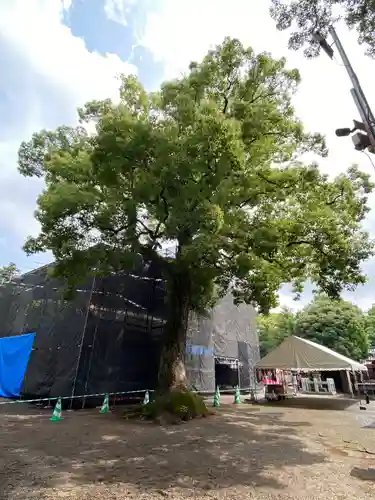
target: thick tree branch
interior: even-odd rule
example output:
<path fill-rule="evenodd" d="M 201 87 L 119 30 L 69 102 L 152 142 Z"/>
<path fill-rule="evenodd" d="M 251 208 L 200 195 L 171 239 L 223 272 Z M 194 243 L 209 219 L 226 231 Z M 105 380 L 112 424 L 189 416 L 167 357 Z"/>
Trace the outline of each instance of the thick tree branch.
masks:
<path fill-rule="evenodd" d="M 292 246 L 296 246 L 304 244 L 312 247 L 317 250 L 321 253 L 327 257 L 329 256 L 322 248 L 318 246 L 314 243 L 307 240 L 297 240 L 299 241 L 294 241 L 290 242 L 285 246 L 288 248 L 290 248 Z"/>
<path fill-rule="evenodd" d="M 296 185 L 298 181 L 296 179 L 296 181 L 283 184 L 276 181 L 274 181 L 268 178 L 259 172 L 256 172 L 256 173 L 263 181 L 276 187 L 278 188 L 276 189 L 288 189 L 293 187 L 296 186 Z"/>
<path fill-rule="evenodd" d="M 342 187 L 340 193 L 335 196 L 332 200 L 326 203 L 329 207 L 330 206 L 336 203 L 339 199 L 343 197 L 345 192 L 344 187 Z"/>
<path fill-rule="evenodd" d="M 274 96 L 275 94 L 275 90 L 273 90 L 273 91 L 267 94 L 262 94 L 262 93 L 255 97 L 250 101 L 250 104 L 254 104 L 257 101 L 262 98 L 265 100 L 266 100 Z"/>
<path fill-rule="evenodd" d="M 233 81 L 231 80 L 229 80 L 228 85 L 224 92 L 224 106 L 222 112 L 224 114 L 226 113 L 229 103 L 229 98 L 228 94 L 230 91 L 233 85 Z"/>

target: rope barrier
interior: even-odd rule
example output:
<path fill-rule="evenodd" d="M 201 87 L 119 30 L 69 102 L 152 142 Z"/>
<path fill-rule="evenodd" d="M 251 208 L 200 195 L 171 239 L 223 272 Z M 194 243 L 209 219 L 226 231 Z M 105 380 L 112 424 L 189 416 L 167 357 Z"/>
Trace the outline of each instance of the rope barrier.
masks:
<path fill-rule="evenodd" d="M 39 398 L 34 399 L 24 400 L 4 401 L 0 401 L 0 405 L 10 404 L 33 403 L 42 402 L 46 401 L 47 402 L 56 401 L 59 399 L 64 400 L 79 399 L 93 397 L 102 397 L 108 394 L 109 396 L 116 395 L 138 394 L 142 394 L 147 392 L 154 392 L 154 390 L 141 390 L 129 391 L 106 393 L 99 393 L 86 395 L 70 396 L 59 397 Z"/>
<path fill-rule="evenodd" d="M 28 403 L 49 402 L 56 401 L 59 399 L 63 400 L 80 399 L 94 397 L 104 397 L 107 395 L 112 396 L 116 396 L 136 394 L 154 393 L 156 389 L 144 389 L 138 390 L 129 391 L 97 393 L 85 395 L 66 396 L 62 397 L 57 396 L 53 397 L 30 399 L 24 399 L 0 401 L 0 405 L 15 404 Z M 202 395 L 214 395 L 214 391 L 204 391 L 194 390 L 192 391 Z M 220 390 L 220 394 L 231 394 L 235 393 L 235 388 L 231 389 L 226 389 Z M 254 390 L 254 388 L 241 388 L 241 391 L 249 391 Z"/>

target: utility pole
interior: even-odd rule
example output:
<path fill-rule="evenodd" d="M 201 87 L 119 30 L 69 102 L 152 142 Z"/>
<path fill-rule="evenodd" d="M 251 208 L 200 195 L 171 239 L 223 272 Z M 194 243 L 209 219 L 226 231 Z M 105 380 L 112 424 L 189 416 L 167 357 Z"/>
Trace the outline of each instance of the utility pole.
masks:
<path fill-rule="evenodd" d="M 352 66 L 340 40 L 333 26 L 328 29 L 331 36 L 343 63 L 353 86 L 351 93 L 352 97 L 360 115 L 362 122 L 354 121 L 354 129 L 346 128 L 336 130 L 336 135 L 341 136 L 347 136 L 358 130 L 363 131 L 351 136 L 356 150 L 364 151 L 367 147 L 371 153 L 375 153 L 375 119 L 361 86 L 358 78 Z M 314 36 L 323 49 L 332 60 L 334 51 L 324 38 L 318 33 Z"/>

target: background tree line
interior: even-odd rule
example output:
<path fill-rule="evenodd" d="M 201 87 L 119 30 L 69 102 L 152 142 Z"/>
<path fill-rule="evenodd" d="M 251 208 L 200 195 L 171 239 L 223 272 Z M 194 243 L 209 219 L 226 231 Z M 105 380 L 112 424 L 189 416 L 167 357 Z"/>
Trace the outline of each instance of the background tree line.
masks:
<path fill-rule="evenodd" d="M 0 284 L 2 284 L 11 281 L 14 277 L 18 276 L 20 272 L 16 265 L 12 262 L 11 262 L 7 265 L 0 266 Z"/>
<path fill-rule="evenodd" d="M 265 355 L 276 347 L 287 337 L 291 335 L 296 335 L 316 342 L 349 357 L 359 361 L 364 360 L 367 356 L 370 348 L 375 345 L 375 304 L 366 313 L 350 302 L 343 300 L 333 300 L 325 296 L 318 296 L 301 311 L 294 313 L 285 307 L 279 312 L 266 315 L 258 315 L 258 329 L 260 341 L 261 356 Z"/>

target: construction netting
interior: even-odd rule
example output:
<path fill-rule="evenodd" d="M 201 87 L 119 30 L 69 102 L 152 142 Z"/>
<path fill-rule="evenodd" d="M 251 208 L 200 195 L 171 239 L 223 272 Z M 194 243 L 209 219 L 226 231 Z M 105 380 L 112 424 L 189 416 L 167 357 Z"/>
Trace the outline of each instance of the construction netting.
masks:
<path fill-rule="evenodd" d="M 160 270 L 149 264 L 135 274 L 118 274 L 103 278 L 92 278 L 86 283 L 78 286 L 73 300 L 64 300 L 62 284 L 49 276 L 47 265 L 0 287 L 0 338 L 29 333 L 36 333 L 22 388 L 22 397 L 56 397 L 151 389 L 156 386 L 162 334 L 168 311 L 164 283 Z M 255 323 L 256 319 L 255 311 L 249 306 L 236 307 L 228 294 L 217 306 L 210 315 L 199 317 L 192 315 L 188 332 L 186 351 L 186 365 L 189 378 L 193 386 L 200 391 L 214 391 L 218 364 L 233 365 L 238 377 L 237 382 L 242 387 L 251 387 L 254 383 L 254 365 L 259 359 L 259 347 Z"/>

